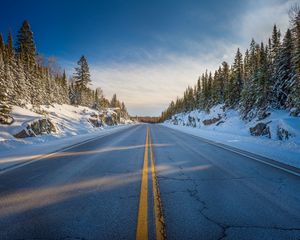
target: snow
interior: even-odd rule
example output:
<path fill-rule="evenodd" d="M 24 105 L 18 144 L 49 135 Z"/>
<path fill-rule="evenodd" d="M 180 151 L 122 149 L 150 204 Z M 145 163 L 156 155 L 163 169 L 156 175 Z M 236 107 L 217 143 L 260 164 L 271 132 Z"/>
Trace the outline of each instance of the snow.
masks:
<path fill-rule="evenodd" d="M 40 157 L 44 154 L 47 154 L 53 152 L 71 145 L 77 144 L 92 138 L 99 137 L 121 130 L 130 126 L 131 121 L 127 119 L 120 119 L 124 124 L 113 126 L 94 127 L 87 119 L 91 118 L 91 114 L 105 114 L 109 116 L 116 114 L 112 109 L 106 109 L 105 111 L 101 112 L 82 106 L 73 106 L 65 104 L 61 105 L 57 104 L 53 104 L 52 106 L 41 106 L 41 114 L 36 113 L 27 108 L 24 108 L 13 106 L 11 115 L 13 116 L 15 121 L 12 125 L 0 125 L 0 171 L 11 166 Z M 57 131 L 56 133 L 39 135 L 35 137 L 31 137 L 18 139 L 12 135 L 15 134 L 26 128 L 27 124 L 46 117 L 51 120 L 51 122 L 55 124 Z"/>
<path fill-rule="evenodd" d="M 280 110 L 272 110 L 270 116 L 260 121 L 258 119 L 254 119 L 250 122 L 246 122 L 241 119 L 239 113 L 234 110 L 227 110 L 223 111 L 223 105 L 214 106 L 209 113 L 197 110 L 187 113 L 180 113 L 173 116 L 171 120 L 167 120 L 163 125 L 176 130 L 183 132 L 237 148 L 267 157 L 292 166 L 300 168 L 300 117 L 290 117 L 288 111 Z M 255 137 L 250 135 L 249 128 L 254 126 L 259 122 L 268 123 L 271 134 L 271 139 L 264 136 Z M 291 135 L 288 140 L 279 140 L 277 133 L 278 126 L 287 130 Z M 222 117 L 221 122 L 205 126 L 202 121 L 206 119 L 218 118 L 220 116 Z M 192 122 L 188 120 L 195 117 L 195 127 L 188 126 Z M 173 125 L 177 121 L 177 125 Z"/>

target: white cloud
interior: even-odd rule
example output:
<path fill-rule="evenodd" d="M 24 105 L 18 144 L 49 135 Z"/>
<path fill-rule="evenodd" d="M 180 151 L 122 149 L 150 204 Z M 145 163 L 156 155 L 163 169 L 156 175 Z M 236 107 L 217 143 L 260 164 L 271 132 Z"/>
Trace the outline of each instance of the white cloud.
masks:
<path fill-rule="evenodd" d="M 261 1 L 257 0 L 255 1 L 251 1 L 245 5 L 244 13 L 242 15 L 241 19 L 234 19 L 233 26 L 234 31 L 236 31 L 243 41 L 244 45 L 245 43 L 249 44 L 251 39 L 254 38 L 258 42 L 262 41 L 266 42 L 272 33 L 273 26 L 275 23 L 281 31 L 283 36 L 289 25 L 289 16 L 288 14 L 290 7 L 298 2 L 299 4 L 299 0 L 267 0 Z"/>

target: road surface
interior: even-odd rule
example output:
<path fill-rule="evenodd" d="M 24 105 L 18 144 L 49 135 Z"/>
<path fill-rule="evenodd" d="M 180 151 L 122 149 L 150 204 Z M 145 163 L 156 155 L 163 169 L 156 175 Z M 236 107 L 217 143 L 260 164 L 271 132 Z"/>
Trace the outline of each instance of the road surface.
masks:
<path fill-rule="evenodd" d="M 158 125 L 149 125 L 143 124 L 120 130 L 112 134 L 55 154 L 43 159 L 0 174 L 0 239 L 153 239 L 300 239 L 300 177 L 248 157 L 206 142 L 201 139 Z"/>

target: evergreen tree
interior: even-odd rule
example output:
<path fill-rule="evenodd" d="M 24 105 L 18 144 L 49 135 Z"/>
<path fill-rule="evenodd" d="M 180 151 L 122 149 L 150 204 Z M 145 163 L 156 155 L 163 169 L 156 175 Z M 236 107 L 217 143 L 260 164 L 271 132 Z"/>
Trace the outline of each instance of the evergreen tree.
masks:
<path fill-rule="evenodd" d="M 299 117 L 300 111 L 300 8 L 296 6 L 294 16 L 291 20 L 292 24 L 292 30 L 293 50 L 293 54 L 292 59 L 294 75 L 292 80 L 290 84 L 290 88 L 292 89 L 288 99 L 289 99 L 289 104 L 288 104 L 290 108 L 293 108 L 292 114 L 297 116 L 298 115 Z"/>
<path fill-rule="evenodd" d="M 0 32 L 0 55 L 1 53 L 4 54 L 5 46 L 4 40 L 2 35 Z"/>
<path fill-rule="evenodd" d="M 234 97 L 232 97 L 230 102 L 230 106 L 234 107 L 237 106 L 238 102 L 239 102 L 243 86 L 244 79 L 243 64 L 243 58 L 239 48 L 238 47 L 237 51 L 232 69 L 233 77 L 233 85 L 232 94 L 234 94 Z"/>
<path fill-rule="evenodd" d="M 113 94 L 112 98 L 110 102 L 110 106 L 111 108 L 115 108 L 119 107 L 117 96 L 116 94 Z"/>
<path fill-rule="evenodd" d="M 17 36 L 16 49 L 17 53 L 22 57 L 22 61 L 25 62 L 28 66 L 32 66 L 36 64 L 36 47 L 34 42 L 33 33 L 31 30 L 29 23 L 26 19 L 22 25 L 19 31 Z"/>
<path fill-rule="evenodd" d="M 76 99 L 77 104 L 87 105 L 88 104 L 87 101 L 88 83 L 89 85 L 91 81 L 90 76 L 89 67 L 86 59 L 85 56 L 81 56 L 81 57 L 77 63 L 78 65 L 79 66 L 75 68 L 74 78 L 75 82 L 75 87 L 76 95 L 78 99 Z"/>
<path fill-rule="evenodd" d="M 276 79 L 273 91 L 276 97 L 276 106 L 280 108 L 285 108 L 287 103 L 288 96 L 289 96 L 291 92 L 291 88 L 293 80 L 294 75 L 294 71 L 292 63 L 292 54 L 293 48 L 292 41 L 292 37 L 290 29 L 288 29 L 283 40 L 282 46 L 278 57 L 275 62 L 275 69 L 276 69 L 275 73 Z"/>
<path fill-rule="evenodd" d="M 7 86 L 5 81 L 4 66 L 3 56 L 0 52 L 0 124 L 9 124 L 12 122 L 12 118 L 9 116 L 10 110 L 11 112 L 11 107 L 9 103 L 7 90 Z"/>

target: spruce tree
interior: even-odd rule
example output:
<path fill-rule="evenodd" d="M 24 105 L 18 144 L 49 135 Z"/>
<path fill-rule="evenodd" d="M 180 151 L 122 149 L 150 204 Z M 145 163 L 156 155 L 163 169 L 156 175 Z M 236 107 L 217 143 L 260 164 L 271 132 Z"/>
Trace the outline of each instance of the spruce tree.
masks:
<path fill-rule="evenodd" d="M 296 116 L 300 114 L 300 11 L 299 7 L 295 9 L 294 17 L 291 19 L 292 25 L 292 31 L 293 49 L 293 53 L 292 59 L 294 75 L 291 84 L 291 93 L 289 97 L 289 101 L 288 105 L 292 110 L 291 114 Z"/>
<path fill-rule="evenodd" d="M 232 98 L 231 104 L 233 108 L 234 107 L 237 106 L 238 102 L 239 102 L 243 86 L 244 81 L 243 62 L 243 58 L 239 48 L 238 47 L 237 52 L 234 60 L 233 69 L 232 67 L 233 75 L 233 90 L 232 88 L 233 93 L 235 96 L 236 97 Z"/>
<path fill-rule="evenodd" d="M 19 31 L 18 32 L 16 46 L 16 50 L 18 54 L 22 56 L 22 61 L 26 63 L 28 66 L 32 66 L 36 64 L 36 47 L 34 42 L 33 33 L 27 20 L 25 20 L 22 25 Z"/>
<path fill-rule="evenodd" d="M 87 101 L 88 83 L 89 85 L 91 81 L 90 76 L 89 67 L 86 59 L 85 56 L 81 56 L 81 57 L 77 63 L 78 65 L 79 66 L 75 68 L 74 78 L 75 82 L 75 91 L 76 89 L 78 99 L 76 100 L 77 102 L 77 104 L 88 105 Z"/>
<path fill-rule="evenodd" d="M 10 124 L 12 123 L 12 119 L 9 114 L 11 112 L 11 108 L 10 103 L 8 98 L 8 94 L 7 85 L 5 80 L 5 76 L 4 72 L 5 70 L 4 65 L 3 56 L 0 52 L 0 124 Z"/>
<path fill-rule="evenodd" d="M 281 108 L 285 108 L 287 104 L 287 100 L 291 92 L 291 88 L 293 80 L 294 75 L 294 71 L 292 63 L 292 54 L 293 48 L 292 37 L 290 29 L 288 29 L 284 37 L 281 49 L 278 57 L 274 63 L 276 67 L 275 76 L 276 76 L 273 91 L 276 97 L 276 102 L 277 107 Z"/>

